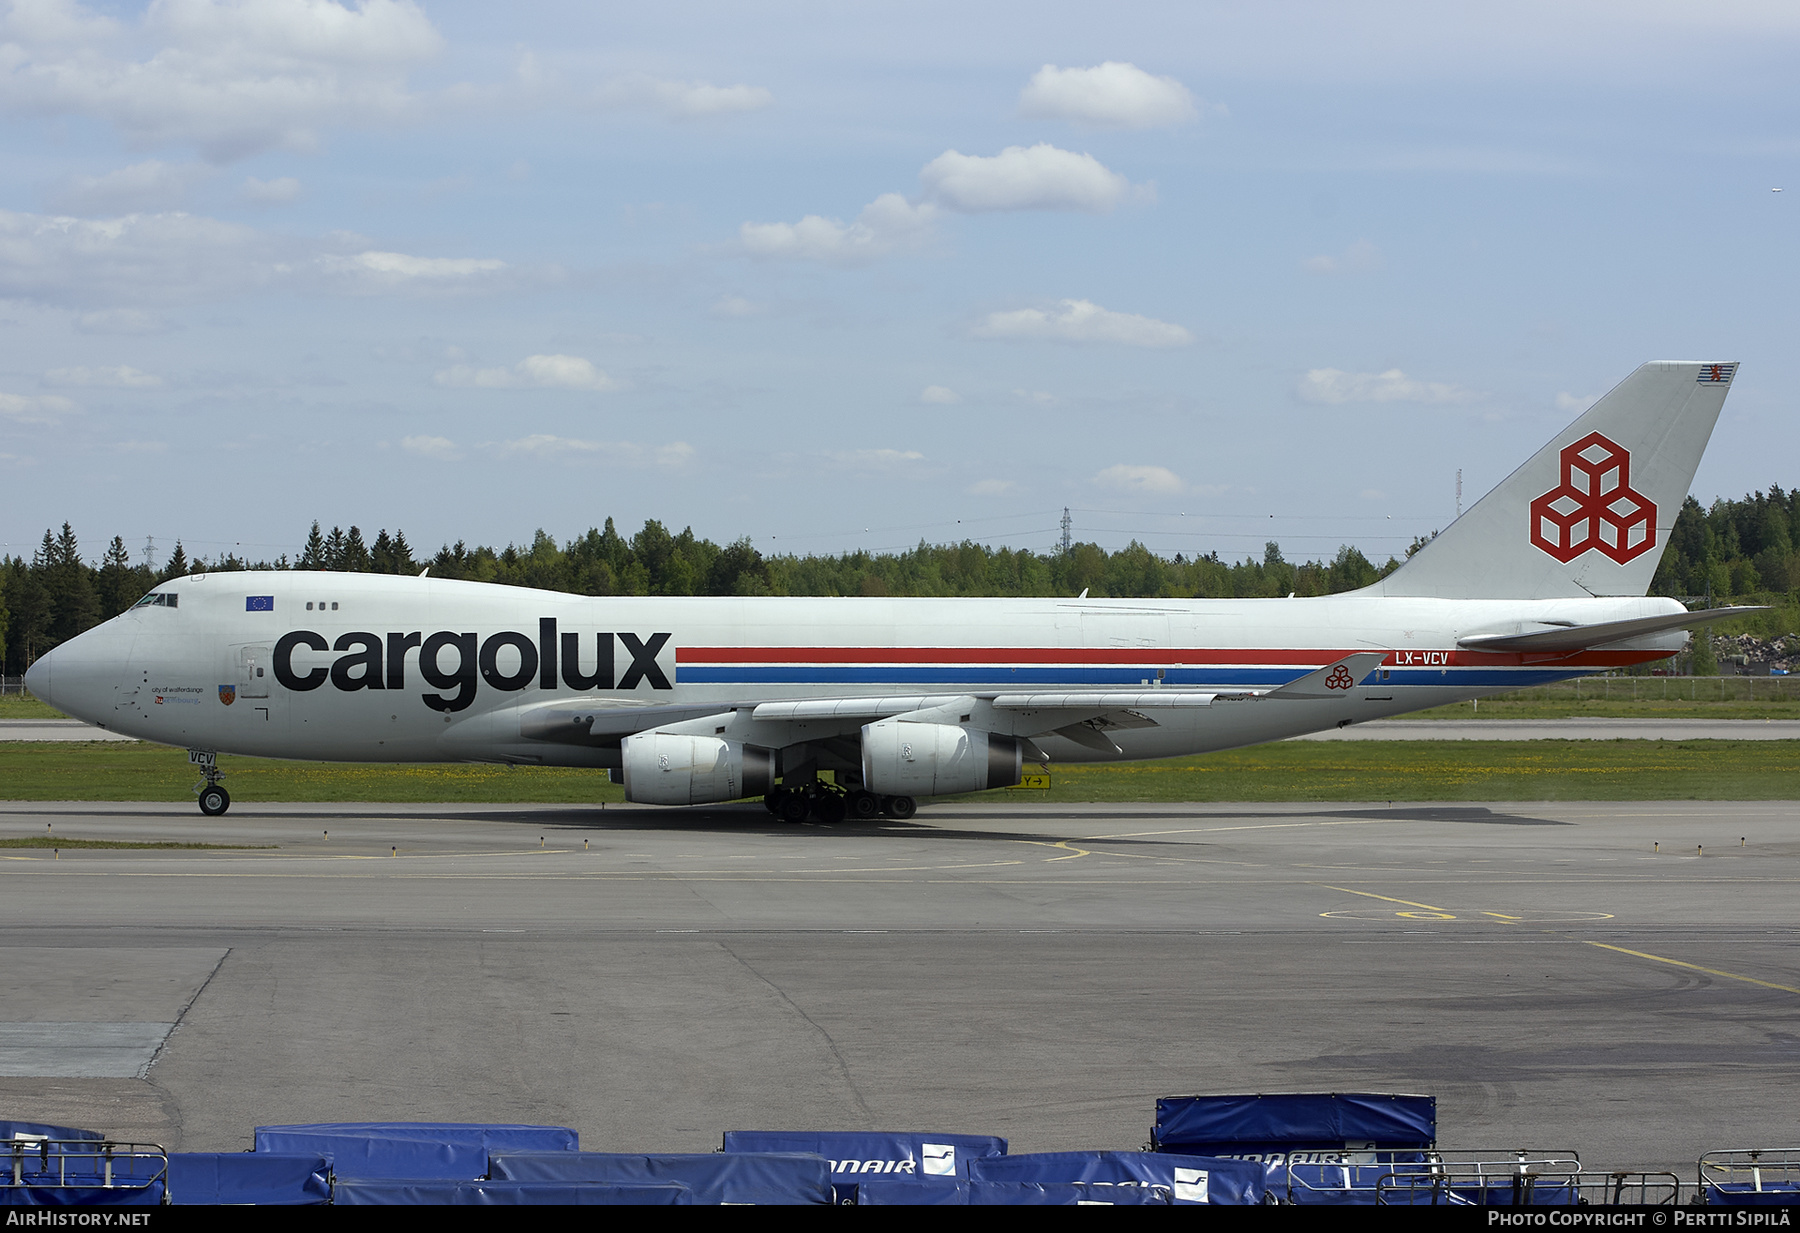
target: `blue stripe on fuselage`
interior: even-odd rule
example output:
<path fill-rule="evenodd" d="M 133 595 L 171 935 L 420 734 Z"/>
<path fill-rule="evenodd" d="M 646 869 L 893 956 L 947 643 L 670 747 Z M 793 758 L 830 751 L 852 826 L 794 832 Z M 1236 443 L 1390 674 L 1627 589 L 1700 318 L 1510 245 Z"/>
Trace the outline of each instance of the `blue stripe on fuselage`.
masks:
<path fill-rule="evenodd" d="M 712 666 L 678 665 L 677 680 L 683 684 L 872 684 L 895 683 L 1006 688 L 1022 685 L 1140 685 L 1156 681 L 1158 669 L 1124 666 L 1084 667 L 1033 666 L 799 665 L 734 665 Z M 1360 683 L 1370 687 L 1389 685 L 1523 688 L 1586 674 L 1565 669 L 1473 668 L 1446 668 L 1389 669 L 1386 681 L 1373 672 Z M 1161 680 L 1164 686 L 1280 686 L 1307 674 L 1312 668 L 1220 668 L 1167 668 Z"/>

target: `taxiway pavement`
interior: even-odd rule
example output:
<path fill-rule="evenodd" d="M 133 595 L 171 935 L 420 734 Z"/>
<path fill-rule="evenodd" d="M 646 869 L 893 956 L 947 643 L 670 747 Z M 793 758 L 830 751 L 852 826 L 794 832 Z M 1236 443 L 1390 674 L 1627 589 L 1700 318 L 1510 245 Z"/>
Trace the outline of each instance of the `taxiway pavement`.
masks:
<path fill-rule="evenodd" d="M 589 1149 L 708 1151 L 732 1128 L 910 1128 L 995 1133 L 1024 1150 L 1138 1147 L 1148 1136 L 1156 1096 L 1200 1092 L 1363 1089 L 1437 1094 L 1446 1147 L 1577 1149 L 1590 1167 L 1691 1169 L 1704 1149 L 1792 1143 L 1800 1068 L 1800 835 L 1794 803 L 1067 806 L 1005 802 L 925 807 L 911 823 L 787 827 L 755 807 L 688 810 L 580 807 L 241 805 L 215 821 L 173 804 L 0 804 L 0 835 L 276 845 L 258 850 L 0 850 L 0 1108 L 6 1116 L 81 1125 L 189 1150 L 240 1150 L 257 1124 L 342 1120 L 545 1121 L 577 1127 Z"/>

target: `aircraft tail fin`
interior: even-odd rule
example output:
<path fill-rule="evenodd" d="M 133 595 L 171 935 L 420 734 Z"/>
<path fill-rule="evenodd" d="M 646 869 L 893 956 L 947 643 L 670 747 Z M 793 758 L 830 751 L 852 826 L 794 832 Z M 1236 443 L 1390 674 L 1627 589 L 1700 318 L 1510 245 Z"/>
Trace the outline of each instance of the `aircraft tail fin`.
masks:
<path fill-rule="evenodd" d="M 1647 592 L 1738 364 L 1655 360 L 1641 366 L 1395 572 L 1367 590 L 1389 596 L 1528 599 L 1597 596 L 1641 596 Z"/>

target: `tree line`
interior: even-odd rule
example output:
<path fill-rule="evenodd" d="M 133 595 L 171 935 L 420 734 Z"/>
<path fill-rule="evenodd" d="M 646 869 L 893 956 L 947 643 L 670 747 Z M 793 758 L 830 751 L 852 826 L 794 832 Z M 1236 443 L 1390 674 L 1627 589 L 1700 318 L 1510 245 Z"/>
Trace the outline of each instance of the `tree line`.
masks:
<path fill-rule="evenodd" d="M 1261 556 L 1228 562 L 1216 554 L 1162 557 L 1135 540 L 1115 553 L 1091 543 L 1075 543 L 1068 552 L 1036 552 L 974 543 L 920 544 L 905 552 L 765 556 L 746 537 L 724 546 L 651 520 L 627 539 L 610 520 L 562 544 L 540 529 L 528 545 L 487 546 L 445 545 L 431 557 L 416 557 L 403 532 L 381 529 L 371 543 L 357 526 L 325 532 L 314 522 L 298 555 L 254 562 L 233 554 L 189 558 L 179 541 L 165 567 L 134 564 L 117 535 L 95 561 L 84 560 L 71 524 L 46 534 L 34 556 L 0 559 L 0 661 L 12 676 L 55 645 L 123 611 L 160 581 L 193 573 L 261 569 L 418 574 L 592 595 L 1039 596 L 1088 594 L 1116 598 L 1214 598 L 1330 595 L 1366 586 L 1400 566 L 1396 558 L 1377 566 L 1356 548 L 1345 544 L 1331 559 L 1289 563 L 1272 540 Z M 1757 632 L 1771 636 L 1800 629 L 1800 490 L 1785 492 L 1777 486 L 1738 501 L 1719 499 L 1707 508 L 1691 497 L 1684 501 L 1651 594 L 1776 603 L 1777 611 L 1757 620 Z"/>

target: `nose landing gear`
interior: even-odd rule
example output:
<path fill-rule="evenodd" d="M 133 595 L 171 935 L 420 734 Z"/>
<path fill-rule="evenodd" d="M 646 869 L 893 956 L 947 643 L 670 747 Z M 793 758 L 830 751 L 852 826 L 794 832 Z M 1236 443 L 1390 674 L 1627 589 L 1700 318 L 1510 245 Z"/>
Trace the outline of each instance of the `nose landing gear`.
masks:
<path fill-rule="evenodd" d="M 201 782 L 194 785 L 200 810 L 204 816 L 215 817 L 224 815 L 230 807 L 231 799 L 229 793 L 221 784 L 224 774 L 216 765 L 216 754 L 212 751 L 188 750 L 190 763 L 199 769 L 204 778 Z"/>
<path fill-rule="evenodd" d="M 200 811 L 206 816 L 215 817 L 225 814 L 230 806 L 230 795 L 222 785 L 210 784 L 203 787 L 198 797 Z"/>

